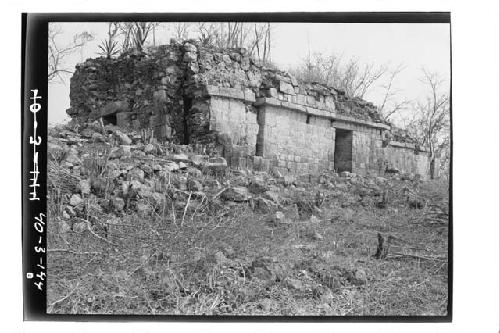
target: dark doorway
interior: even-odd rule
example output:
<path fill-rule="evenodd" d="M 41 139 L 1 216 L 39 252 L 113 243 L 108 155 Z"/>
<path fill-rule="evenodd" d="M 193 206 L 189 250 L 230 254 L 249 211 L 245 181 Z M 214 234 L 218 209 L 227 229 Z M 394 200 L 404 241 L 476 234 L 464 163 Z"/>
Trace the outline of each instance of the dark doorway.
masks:
<path fill-rule="evenodd" d="M 347 171 L 352 172 L 352 131 L 340 129 L 336 128 L 335 140 L 334 163 L 334 167 L 337 172 Z"/>
<path fill-rule="evenodd" d="M 109 114 L 102 117 L 103 125 L 117 125 L 117 118 L 115 113 L 111 114 Z"/>

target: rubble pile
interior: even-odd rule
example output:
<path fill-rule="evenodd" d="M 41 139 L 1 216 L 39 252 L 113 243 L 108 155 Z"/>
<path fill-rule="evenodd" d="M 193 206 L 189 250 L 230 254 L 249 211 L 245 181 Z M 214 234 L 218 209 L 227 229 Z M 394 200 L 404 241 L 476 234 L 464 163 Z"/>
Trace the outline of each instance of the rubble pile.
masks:
<path fill-rule="evenodd" d="M 168 142 L 160 143 L 151 138 L 146 139 L 138 132 L 95 122 L 51 129 L 49 135 L 49 185 L 52 195 L 59 195 L 61 204 L 59 213 L 66 221 L 65 229 L 74 229 L 75 221 L 91 222 L 88 218 L 96 220 L 137 213 L 141 216 L 148 216 L 155 213 L 170 211 L 181 213 L 188 208 L 195 209 L 207 198 L 235 204 L 249 204 L 257 211 L 270 215 L 270 224 L 288 224 L 290 218 L 308 217 L 322 214 L 320 208 L 324 202 L 336 202 L 345 208 L 354 205 L 375 206 L 382 201 L 389 182 L 385 177 L 361 177 L 353 173 L 326 173 L 318 177 L 307 174 L 298 176 L 271 174 L 249 170 L 230 169 L 225 159 L 219 156 L 203 154 L 199 146 L 173 144 Z M 411 183 L 417 180 L 413 175 L 395 174 L 390 177 Z M 404 193 L 403 187 L 396 190 Z M 319 240 L 322 236 L 312 235 Z M 296 213 L 289 214 L 290 209 Z"/>

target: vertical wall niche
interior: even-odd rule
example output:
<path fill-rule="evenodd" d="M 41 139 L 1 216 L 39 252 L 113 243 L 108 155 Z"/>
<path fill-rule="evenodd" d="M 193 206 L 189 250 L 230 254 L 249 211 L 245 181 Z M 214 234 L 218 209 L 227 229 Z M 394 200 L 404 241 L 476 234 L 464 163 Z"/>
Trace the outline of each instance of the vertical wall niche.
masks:
<path fill-rule="evenodd" d="M 264 156 L 264 140 L 265 118 L 265 110 L 264 108 L 260 108 L 258 109 L 257 110 L 257 115 L 258 131 L 256 140 L 256 144 L 255 155 L 258 156 Z"/>
<path fill-rule="evenodd" d="M 353 135 L 352 131 L 340 129 L 337 128 L 335 134 L 335 140 L 334 163 L 334 167 L 337 172 L 347 171 L 352 173 L 352 153 Z"/>
<path fill-rule="evenodd" d="M 193 102 L 192 98 L 184 96 L 183 99 L 183 137 L 182 144 L 186 145 L 189 144 L 190 139 L 189 141 L 190 136 L 189 129 L 188 119 L 190 115 L 190 111 L 193 104 Z"/>

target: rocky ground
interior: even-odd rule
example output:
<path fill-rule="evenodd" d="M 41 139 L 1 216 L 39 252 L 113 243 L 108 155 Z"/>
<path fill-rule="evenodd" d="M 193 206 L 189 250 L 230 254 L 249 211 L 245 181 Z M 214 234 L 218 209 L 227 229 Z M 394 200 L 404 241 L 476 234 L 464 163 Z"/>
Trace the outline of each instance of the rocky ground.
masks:
<path fill-rule="evenodd" d="M 145 133 L 127 132 L 112 126 L 103 127 L 95 123 L 84 126 L 50 128 L 49 139 L 48 185 L 49 195 L 48 293 L 47 307 L 48 313 L 94 314 L 283 315 L 446 315 L 448 299 L 448 184 L 444 181 L 424 182 L 411 175 L 397 174 L 386 177 L 362 177 L 348 173 L 295 177 L 228 169 L 224 158 L 204 155 L 192 147 L 154 142 Z"/>

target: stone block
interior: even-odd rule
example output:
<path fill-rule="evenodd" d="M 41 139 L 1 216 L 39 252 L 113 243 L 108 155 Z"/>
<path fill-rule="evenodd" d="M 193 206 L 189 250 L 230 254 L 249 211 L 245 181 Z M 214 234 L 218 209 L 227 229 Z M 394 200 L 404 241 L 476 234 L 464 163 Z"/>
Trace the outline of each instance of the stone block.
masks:
<path fill-rule="evenodd" d="M 271 88 L 264 90 L 264 93 L 266 97 L 274 98 L 278 98 L 278 93 L 276 88 Z"/>
<path fill-rule="evenodd" d="M 253 103 L 254 101 L 255 103 L 255 93 L 251 90 L 249 89 L 245 89 L 244 92 L 244 97 L 245 101 Z"/>
<path fill-rule="evenodd" d="M 284 93 L 291 95 L 294 95 L 295 93 L 295 91 L 292 85 L 291 84 L 284 81 L 280 80 L 279 86 L 279 90 Z"/>
<path fill-rule="evenodd" d="M 308 95 L 306 97 L 306 104 L 312 106 L 316 106 L 316 100 L 314 96 Z"/>
<path fill-rule="evenodd" d="M 207 85 L 206 88 L 207 94 L 210 95 L 218 96 L 220 94 L 218 86 L 211 85 Z"/>
<path fill-rule="evenodd" d="M 307 104 L 306 103 L 306 96 L 301 94 L 297 94 L 299 95 L 296 95 L 297 103 L 303 105 Z"/>

